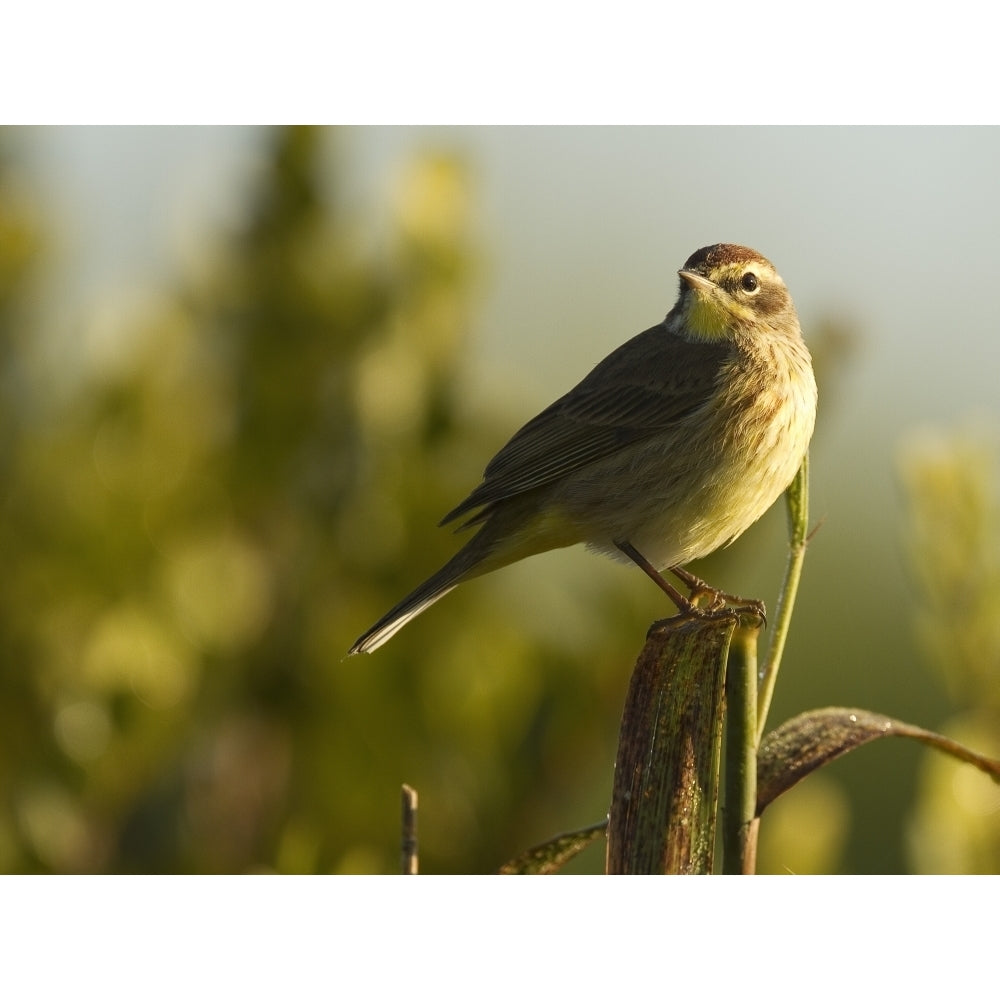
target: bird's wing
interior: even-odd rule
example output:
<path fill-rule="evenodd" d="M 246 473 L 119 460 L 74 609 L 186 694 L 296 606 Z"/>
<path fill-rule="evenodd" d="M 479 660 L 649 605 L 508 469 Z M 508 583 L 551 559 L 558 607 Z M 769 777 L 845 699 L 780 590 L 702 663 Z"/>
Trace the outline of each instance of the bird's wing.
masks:
<path fill-rule="evenodd" d="M 706 404 L 715 392 L 720 369 L 733 356 L 733 346 L 727 342 L 694 344 L 669 333 L 661 323 L 627 342 L 602 361 L 582 382 L 521 428 L 487 465 L 481 485 L 441 521 L 443 525 L 478 507 L 491 504 L 564 477 L 625 447 L 661 432 Z"/>

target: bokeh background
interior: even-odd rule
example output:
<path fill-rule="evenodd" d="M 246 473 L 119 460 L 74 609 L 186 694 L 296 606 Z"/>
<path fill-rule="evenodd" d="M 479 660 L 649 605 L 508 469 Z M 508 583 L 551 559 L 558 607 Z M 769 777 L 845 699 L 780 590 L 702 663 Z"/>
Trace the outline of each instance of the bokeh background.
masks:
<path fill-rule="evenodd" d="M 436 521 L 478 482 L 484 463 L 512 432 L 626 338 L 660 320 L 676 298 L 677 270 L 694 249 L 717 240 L 750 244 L 772 258 L 793 293 L 818 369 L 822 403 L 812 453 L 812 513 L 818 522 L 770 722 L 816 706 L 856 705 L 939 730 L 1000 756 L 1000 329 L 993 304 L 1000 263 L 1000 130 L 947 128 L 380 128 L 0 129 L 0 419 L 4 571 L 0 578 L 0 866 L 6 872 L 390 872 L 398 870 L 399 784 L 419 789 L 422 870 L 486 873 L 538 840 L 597 821 L 607 812 L 621 703 L 648 624 L 669 610 L 642 574 L 577 550 L 547 554 L 457 590 L 372 657 L 344 659 L 350 641 L 457 547 Z M 892 739 L 863 749 L 807 780 L 765 814 L 760 855 L 763 872 L 1000 872 L 1000 793 L 984 776 Z M 774 602 L 785 555 L 781 504 L 734 546 L 696 567 L 717 585 Z M 600 871 L 600 846 L 569 870 Z"/>

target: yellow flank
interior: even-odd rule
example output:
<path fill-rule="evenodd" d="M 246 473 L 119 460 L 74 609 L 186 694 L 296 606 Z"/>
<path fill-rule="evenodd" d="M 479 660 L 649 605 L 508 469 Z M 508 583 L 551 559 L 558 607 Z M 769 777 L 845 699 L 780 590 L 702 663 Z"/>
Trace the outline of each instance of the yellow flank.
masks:
<path fill-rule="evenodd" d="M 540 553 L 577 544 L 583 540 L 582 527 L 557 507 L 547 507 L 530 513 L 527 517 L 512 518 L 510 530 L 502 533 L 502 544 L 495 547 L 484 537 L 486 555 L 468 574 L 468 578 L 472 578 Z M 478 538 L 473 540 L 474 545 Z"/>

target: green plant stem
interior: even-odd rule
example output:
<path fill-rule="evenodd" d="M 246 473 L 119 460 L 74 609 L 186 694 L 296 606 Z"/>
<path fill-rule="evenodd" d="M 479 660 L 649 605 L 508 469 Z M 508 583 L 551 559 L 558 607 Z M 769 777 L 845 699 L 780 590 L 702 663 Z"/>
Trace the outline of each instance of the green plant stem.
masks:
<path fill-rule="evenodd" d="M 757 640 L 762 622 L 755 617 L 753 621 L 741 620 L 731 642 L 726 677 L 726 743 L 725 798 L 722 835 L 723 874 L 752 874 L 755 869 L 755 816 L 757 796 L 757 738 L 756 734 L 757 694 Z"/>
<path fill-rule="evenodd" d="M 799 471 L 786 492 L 790 537 L 789 556 L 775 616 L 774 630 L 757 697 L 756 724 L 756 743 L 762 738 L 789 629 L 809 537 L 808 520 L 808 453 Z"/>

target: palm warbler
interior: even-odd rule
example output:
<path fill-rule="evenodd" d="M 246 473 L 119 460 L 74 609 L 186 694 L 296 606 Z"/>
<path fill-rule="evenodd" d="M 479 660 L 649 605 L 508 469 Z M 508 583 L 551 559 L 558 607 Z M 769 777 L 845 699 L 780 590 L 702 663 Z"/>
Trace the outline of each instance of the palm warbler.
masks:
<path fill-rule="evenodd" d="M 722 597 L 682 567 L 732 541 L 763 515 L 790 483 L 804 459 L 814 426 L 818 390 L 791 296 L 771 263 L 754 250 L 727 243 L 697 250 L 680 271 L 679 299 L 664 321 L 626 342 L 597 366 L 585 379 L 519 430 L 486 467 L 483 482 L 440 522 L 444 524 L 471 513 L 463 525 L 480 529 L 448 563 L 395 606 L 355 642 L 350 653 L 371 652 L 457 584 L 540 552 L 581 542 L 593 550 L 635 562 L 660 585 L 683 613 L 701 615 L 721 611 Z M 695 592 L 713 594 L 710 608 L 684 596 L 659 574 L 668 569 Z"/>

